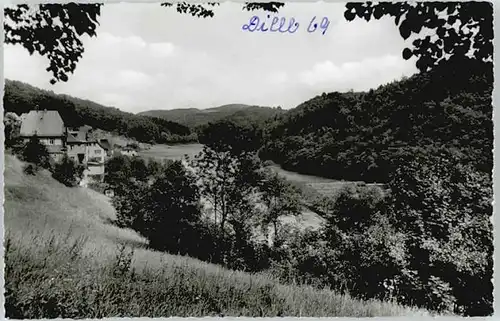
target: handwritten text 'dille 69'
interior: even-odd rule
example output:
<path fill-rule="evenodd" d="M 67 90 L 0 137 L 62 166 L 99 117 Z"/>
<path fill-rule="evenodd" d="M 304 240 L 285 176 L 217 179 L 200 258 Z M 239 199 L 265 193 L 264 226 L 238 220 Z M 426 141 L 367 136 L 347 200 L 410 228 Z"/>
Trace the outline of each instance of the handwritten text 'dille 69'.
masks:
<path fill-rule="evenodd" d="M 242 31 L 255 32 L 271 32 L 288 33 L 292 34 L 297 32 L 300 28 L 301 24 L 293 17 L 288 19 L 285 17 L 280 17 L 267 15 L 267 18 L 262 19 L 258 16 L 252 16 L 248 22 L 242 26 Z M 328 29 L 330 22 L 328 18 L 324 16 L 320 21 L 315 15 L 309 22 L 306 30 L 310 33 L 319 32 L 324 35 Z"/>

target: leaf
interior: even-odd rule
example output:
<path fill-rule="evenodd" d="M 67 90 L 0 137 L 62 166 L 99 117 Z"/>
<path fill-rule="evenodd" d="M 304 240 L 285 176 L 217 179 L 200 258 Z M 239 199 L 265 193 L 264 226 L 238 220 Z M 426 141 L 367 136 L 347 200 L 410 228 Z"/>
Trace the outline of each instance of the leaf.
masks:
<path fill-rule="evenodd" d="M 410 26 L 408 24 L 407 20 L 404 20 L 401 24 L 399 28 L 400 33 L 403 38 L 405 40 L 409 38 L 411 34 Z"/>
<path fill-rule="evenodd" d="M 378 5 L 374 7 L 373 15 L 376 20 L 380 19 L 384 14 L 384 10 L 382 6 L 380 5 Z"/>
<path fill-rule="evenodd" d="M 407 60 L 411 58 L 413 54 L 411 50 L 409 48 L 405 48 L 402 53 L 403 59 Z"/>
<path fill-rule="evenodd" d="M 345 11 L 344 14 L 345 19 L 348 21 L 353 21 L 356 16 L 356 14 L 350 11 Z"/>

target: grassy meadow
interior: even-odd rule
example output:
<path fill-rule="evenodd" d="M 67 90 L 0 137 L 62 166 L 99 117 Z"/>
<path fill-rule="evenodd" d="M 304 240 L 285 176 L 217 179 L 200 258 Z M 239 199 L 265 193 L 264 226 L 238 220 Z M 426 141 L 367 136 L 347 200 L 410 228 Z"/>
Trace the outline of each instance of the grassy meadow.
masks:
<path fill-rule="evenodd" d="M 272 164 L 268 167 L 290 182 L 304 191 L 317 195 L 333 196 L 337 190 L 349 182 L 340 181 L 316 176 L 302 174 L 282 169 L 279 165 Z M 140 157 L 151 158 L 158 160 L 164 159 L 179 160 L 183 159 L 186 155 L 191 158 L 203 150 L 203 144 L 194 143 L 192 144 L 166 145 L 162 144 L 152 145 L 149 149 L 144 149 L 139 152 Z M 290 224 L 306 228 L 317 228 L 325 221 L 319 215 L 309 210 L 305 209 L 299 217 L 286 217 L 282 219 L 283 223 Z"/>
<path fill-rule="evenodd" d="M 112 317 L 223 316 L 359 316 L 427 315 L 425 311 L 404 307 L 388 302 L 356 300 L 346 295 L 341 295 L 329 290 L 320 290 L 305 286 L 281 284 L 267 274 L 251 274 L 229 270 L 190 258 L 151 251 L 147 247 L 147 242 L 133 231 L 118 228 L 109 223 L 115 218 L 115 212 L 106 197 L 90 189 L 66 187 L 52 179 L 48 172 L 42 171 L 35 176 L 29 176 L 23 173 L 23 163 L 11 155 L 5 155 L 5 280 L 6 316 L 10 318 L 89 318 Z"/>
<path fill-rule="evenodd" d="M 145 158 L 162 159 L 166 159 L 179 160 L 183 159 L 185 155 L 192 157 L 202 151 L 204 145 L 196 143 L 189 144 L 169 145 L 159 144 L 151 145 L 148 149 L 144 149 L 139 152 L 139 155 Z"/>

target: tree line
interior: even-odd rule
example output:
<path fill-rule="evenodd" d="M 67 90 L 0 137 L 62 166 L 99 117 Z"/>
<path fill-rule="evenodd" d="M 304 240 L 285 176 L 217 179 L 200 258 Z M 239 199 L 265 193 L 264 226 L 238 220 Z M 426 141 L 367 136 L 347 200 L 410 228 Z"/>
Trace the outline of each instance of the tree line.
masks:
<path fill-rule="evenodd" d="M 150 143 L 185 143 L 197 141 L 197 135 L 187 127 L 177 123 L 154 117 L 141 116 L 121 111 L 117 108 L 103 106 L 94 102 L 65 95 L 58 95 L 50 91 L 42 90 L 24 83 L 7 79 L 5 84 L 4 105 L 4 112 L 13 112 L 20 115 L 36 108 L 40 109 L 57 110 L 68 127 L 77 127 L 86 125 L 135 139 L 141 142 Z"/>
<path fill-rule="evenodd" d="M 315 230 L 305 230 L 284 223 L 283 217 L 299 215 L 306 195 L 274 173 L 267 170 L 258 154 L 273 132 L 259 126 L 225 120 L 206 126 L 198 137 L 205 147 L 198 156 L 184 163 L 180 161 L 159 162 L 124 156 L 114 157 L 107 161 L 105 183 L 115 191 L 113 202 L 118 214 L 117 224 L 137 231 L 148 239 L 151 248 L 176 254 L 187 255 L 238 270 L 269 272 L 285 282 L 310 284 L 319 287 L 328 287 L 361 298 L 388 299 L 437 311 L 450 311 L 464 315 L 488 315 L 492 313 L 493 234 L 490 220 L 492 209 L 491 155 L 485 146 L 492 143 L 492 138 L 486 134 L 487 98 L 480 88 L 488 88 L 486 72 L 469 80 L 478 93 L 467 92 L 467 87 L 455 88 L 455 92 L 434 98 L 445 102 L 444 114 L 433 113 L 434 119 L 422 120 L 427 113 L 412 112 L 414 119 L 427 129 L 454 134 L 435 138 L 432 145 L 411 144 L 412 140 L 419 133 L 416 128 L 402 140 L 397 152 L 384 151 L 391 161 L 384 178 L 385 188 L 351 183 L 333 195 L 317 200 L 314 205 L 327 223 Z M 45 166 L 43 147 L 34 139 L 20 150 L 24 160 Z M 69 181 L 78 176 L 78 170 L 66 160 L 57 166 L 56 179 Z M 399 106 L 404 106 L 404 99 L 417 100 L 419 88 L 434 88 L 424 82 L 413 88 L 414 96 L 404 96 L 408 79 L 400 83 Z M 299 132 L 314 131 L 313 112 L 304 112 L 310 119 Z M 337 133 L 349 130 L 349 126 L 336 126 Z M 360 109 L 354 120 L 363 120 Z M 379 93 L 373 100 L 383 101 Z M 450 117 L 449 126 L 441 126 Z M 328 97 L 343 97 L 334 93 Z M 364 120 L 373 126 L 373 120 Z M 453 141 L 470 143 L 461 145 Z M 390 84 L 389 89 L 399 84 Z"/>
<path fill-rule="evenodd" d="M 202 136 L 207 139 L 203 152 L 184 163 L 177 161 L 160 162 L 122 156 L 111 158 L 108 163 L 106 181 L 116 192 L 113 201 L 118 213 L 118 225 L 136 230 L 148 239 L 152 248 L 176 254 L 187 255 L 234 269 L 249 271 L 265 271 L 288 283 L 310 284 L 319 287 L 327 287 L 365 299 L 373 298 L 391 300 L 436 311 L 449 311 L 464 315 L 489 315 L 492 311 L 492 275 L 491 176 L 463 159 L 449 148 L 425 149 L 410 149 L 396 162 L 385 187 L 352 183 L 316 203 L 326 223 L 317 229 L 303 229 L 295 225 L 285 223 L 284 217 L 300 215 L 305 194 L 275 173 L 271 172 L 257 156 L 260 135 L 251 128 L 225 121 L 211 125 Z"/>
<path fill-rule="evenodd" d="M 307 101 L 287 113 L 267 127 L 265 144 L 259 153 L 262 158 L 272 160 L 289 170 L 330 178 L 385 183 L 396 166 L 394 161 L 415 149 L 435 150 L 442 147 L 453 151 L 482 171 L 490 173 L 493 165 L 492 153 L 493 139 L 492 104 L 493 75 L 491 65 L 467 58 L 463 59 L 455 58 L 442 64 L 429 72 L 417 74 L 401 81 L 396 81 L 367 92 L 337 93 L 326 93 Z"/>
<path fill-rule="evenodd" d="M 392 18 L 402 37 L 407 40 L 412 34 L 418 36 L 401 52 L 404 59 L 415 57 L 420 74 L 364 93 L 325 93 L 274 119 L 264 129 L 240 128 L 227 123 L 211 124 L 200 137 L 206 144 L 204 151 L 187 167 L 179 162 L 157 165 L 153 163 L 139 165 L 127 159 L 112 160 L 118 164 L 105 180 L 118 191 L 114 202 L 119 214 L 119 223 L 134 228 L 149 239 L 151 246 L 175 253 L 182 253 L 234 268 L 256 271 L 264 270 L 277 275 L 285 282 L 309 282 L 316 286 L 327 286 L 365 298 L 386 298 L 439 311 L 446 310 L 465 315 L 488 315 L 492 313 L 492 268 L 493 238 L 490 218 L 492 214 L 492 148 L 493 144 L 491 95 L 493 83 L 492 60 L 492 5 L 486 2 L 376 3 L 346 3 L 345 20 Z M 270 188 L 255 147 L 264 144 L 259 154 L 260 158 L 273 160 L 287 168 L 301 172 L 342 179 L 384 182 L 387 188 L 351 185 L 317 203 L 327 223 L 320 230 L 304 231 L 279 225 L 281 221 L 274 219 L 280 213 L 296 213 L 296 190 L 283 188 L 287 196 L 268 194 L 277 187 Z M 94 36 L 100 5 L 45 6 L 32 17 L 26 15 L 28 5 L 6 10 L 7 17 L 14 22 L 29 18 L 38 22 L 59 15 L 69 26 L 67 48 L 51 48 L 46 51 L 55 80 L 67 81 L 67 73 L 74 70 L 83 50 L 79 37 L 83 32 Z M 26 40 L 25 23 L 6 27 L 6 42 L 24 44 L 31 51 L 41 51 L 44 46 L 41 42 L 35 48 Z M 213 16 L 212 10 L 199 5 L 178 4 L 177 11 L 203 17 Z M 254 228 L 274 224 L 278 227 L 271 243 L 259 241 Z M 419 34 L 424 27 L 434 31 L 437 38 Z M 75 26 L 66 20 L 71 16 L 82 16 L 86 19 L 69 19 L 82 22 Z M 284 4 L 271 3 L 265 10 L 276 11 Z M 263 8 L 257 4 L 247 3 L 245 9 Z M 144 178 L 144 166 L 153 172 Z M 51 36 L 61 31 L 57 27 Z"/>

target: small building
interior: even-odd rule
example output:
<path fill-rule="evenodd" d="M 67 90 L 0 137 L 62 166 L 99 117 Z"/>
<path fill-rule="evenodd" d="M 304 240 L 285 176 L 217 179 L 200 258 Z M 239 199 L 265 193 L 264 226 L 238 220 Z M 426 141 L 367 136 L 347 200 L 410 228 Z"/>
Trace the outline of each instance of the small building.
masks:
<path fill-rule="evenodd" d="M 95 162 L 104 164 L 106 156 L 106 151 L 99 141 L 95 140 L 91 141 L 87 141 L 86 143 L 87 147 L 87 162 Z"/>
<path fill-rule="evenodd" d="M 104 180 L 106 151 L 100 143 L 99 141 L 95 140 L 86 142 L 87 146 L 87 164 L 86 162 L 87 168 L 86 175 L 89 181 L 97 182 L 101 182 Z"/>
<path fill-rule="evenodd" d="M 46 111 L 33 110 L 28 113 L 24 114 L 20 117 L 21 121 L 20 136 L 26 143 L 34 136 L 38 137 L 41 143 L 45 144 L 49 153 L 55 161 L 59 161 L 63 158 L 65 154 L 76 163 L 85 167 L 80 186 L 85 186 L 90 182 L 102 182 L 105 174 L 105 160 L 114 153 L 108 139 L 102 139 L 96 140 L 90 138 L 92 127 L 86 125 L 74 128 L 66 128 L 63 120 L 56 110 Z M 131 151 L 136 154 L 135 150 Z"/>
<path fill-rule="evenodd" d="M 68 134 L 70 134 L 72 135 L 77 139 L 81 141 L 87 141 L 89 138 L 90 134 L 92 130 L 92 127 L 85 125 L 84 126 L 76 127 L 72 127 L 67 129 Z"/>
<path fill-rule="evenodd" d="M 66 129 L 63 121 L 57 110 L 50 110 L 32 110 L 28 113 L 21 115 L 21 119 L 20 136 L 24 142 L 28 142 L 32 137 L 36 136 L 40 142 L 47 146 L 49 153 L 56 162 L 61 159 L 64 154 L 65 141 L 66 135 Z"/>
<path fill-rule="evenodd" d="M 112 147 L 111 144 L 108 139 L 100 139 L 99 142 L 100 146 L 104 149 L 107 157 L 112 157 L 114 152 Z"/>
<path fill-rule="evenodd" d="M 81 140 L 79 135 L 75 135 L 74 133 L 68 133 L 66 140 L 67 153 L 68 157 L 74 161 L 78 164 L 86 164 L 88 160 L 87 142 L 85 140 Z"/>
<path fill-rule="evenodd" d="M 137 156 L 137 151 L 133 148 L 129 146 L 126 146 L 122 148 L 121 153 L 123 155 L 130 156 L 132 157 Z"/>

